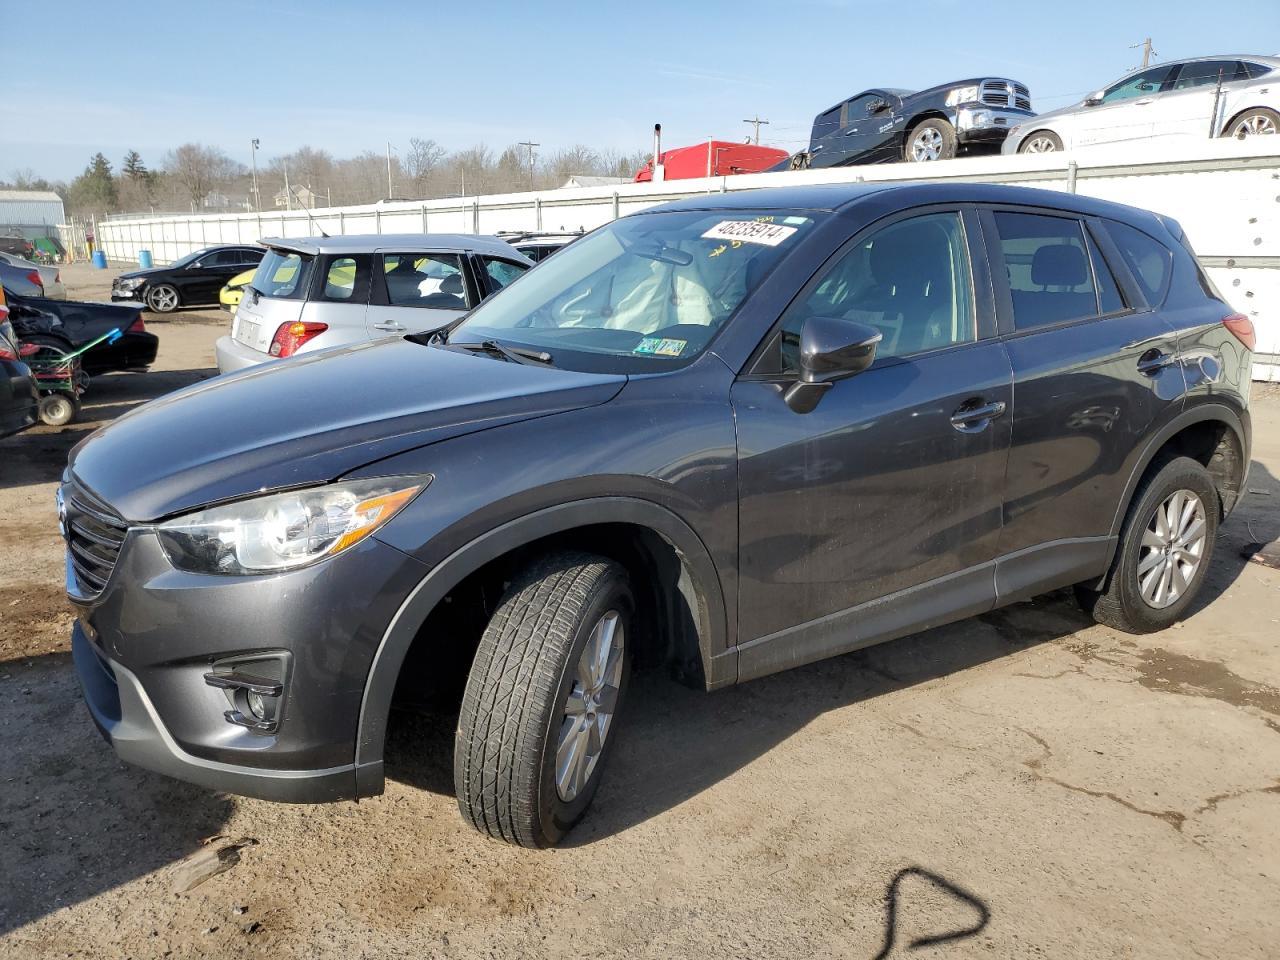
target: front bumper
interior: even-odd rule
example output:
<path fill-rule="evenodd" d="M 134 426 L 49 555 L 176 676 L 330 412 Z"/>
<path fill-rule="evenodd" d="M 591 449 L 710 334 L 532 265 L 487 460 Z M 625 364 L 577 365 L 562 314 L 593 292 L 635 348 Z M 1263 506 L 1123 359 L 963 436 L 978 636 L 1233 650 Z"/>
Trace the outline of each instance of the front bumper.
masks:
<path fill-rule="evenodd" d="M 956 124 L 958 143 L 968 147 L 976 146 L 998 148 L 1005 140 L 1011 129 L 1029 120 L 1034 114 L 1027 111 L 1002 109 L 981 106 L 961 107 L 957 113 Z"/>
<path fill-rule="evenodd" d="M 71 634 L 75 666 L 92 718 L 123 760 L 206 787 L 272 800 L 315 802 L 356 797 L 358 778 L 365 796 L 381 791 L 381 757 L 356 771 L 355 750 L 361 701 L 375 651 L 397 608 L 427 571 L 421 563 L 371 537 L 329 561 L 273 576 L 231 577 L 190 574 L 172 568 L 151 529 L 131 527 L 105 586 L 97 597 L 85 593 L 67 559 L 67 593 L 79 616 Z M 276 657 L 288 664 L 276 731 L 260 732 L 229 722 L 227 694 L 206 682 L 204 675 L 228 660 Z"/>

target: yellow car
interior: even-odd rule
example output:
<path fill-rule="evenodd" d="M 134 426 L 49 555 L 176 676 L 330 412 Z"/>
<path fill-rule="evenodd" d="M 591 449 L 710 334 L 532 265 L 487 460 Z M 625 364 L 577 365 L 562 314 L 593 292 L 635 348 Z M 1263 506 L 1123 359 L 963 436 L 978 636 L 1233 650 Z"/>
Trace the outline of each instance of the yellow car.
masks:
<path fill-rule="evenodd" d="M 219 296 L 219 301 L 221 308 L 234 314 L 243 296 L 243 289 L 252 279 L 256 271 L 256 267 L 231 278 L 221 290 Z"/>

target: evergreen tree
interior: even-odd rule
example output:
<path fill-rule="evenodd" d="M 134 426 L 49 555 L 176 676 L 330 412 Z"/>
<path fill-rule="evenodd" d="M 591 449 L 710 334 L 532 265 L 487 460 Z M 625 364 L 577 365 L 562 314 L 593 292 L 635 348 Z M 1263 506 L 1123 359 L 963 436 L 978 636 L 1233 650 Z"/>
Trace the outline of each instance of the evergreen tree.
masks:
<path fill-rule="evenodd" d="M 110 163 L 101 152 L 94 155 L 86 169 L 69 187 L 69 201 L 73 209 L 82 214 L 95 214 L 100 215 L 116 208 L 118 203 L 117 190 Z"/>
<path fill-rule="evenodd" d="M 150 179 L 151 174 L 137 151 L 131 150 L 124 156 L 122 171 L 125 177 L 133 181 L 146 180 Z"/>

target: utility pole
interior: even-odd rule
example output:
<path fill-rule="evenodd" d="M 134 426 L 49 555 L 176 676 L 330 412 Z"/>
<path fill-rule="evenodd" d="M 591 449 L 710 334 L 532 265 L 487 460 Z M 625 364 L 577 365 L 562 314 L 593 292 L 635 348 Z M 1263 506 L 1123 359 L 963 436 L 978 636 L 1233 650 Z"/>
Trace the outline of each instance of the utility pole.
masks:
<path fill-rule="evenodd" d="M 754 118 L 741 121 L 754 126 L 753 141 L 755 145 L 759 145 L 760 139 L 759 134 L 760 130 L 760 126 L 770 124 L 769 120 L 759 118 L 757 114 Z"/>
<path fill-rule="evenodd" d="M 392 178 L 392 147 L 390 142 L 387 142 L 387 198 L 390 199 L 394 196 Z"/>
<path fill-rule="evenodd" d="M 1136 49 L 1141 48 L 1143 52 L 1141 67 L 1143 69 L 1148 68 L 1151 58 L 1159 55 L 1154 51 L 1151 38 L 1147 37 L 1141 43 L 1131 45 L 1128 49 Z"/>
<path fill-rule="evenodd" d="M 287 160 L 283 164 L 283 169 L 285 182 L 286 204 L 286 209 L 290 211 L 292 210 L 292 191 L 290 187 Z"/>
<path fill-rule="evenodd" d="M 531 192 L 534 188 L 534 148 L 539 147 L 541 143 L 527 142 L 519 142 L 518 145 L 526 147 L 528 151 L 529 181 L 529 188 Z"/>
<path fill-rule="evenodd" d="M 251 156 L 252 178 L 255 212 L 260 212 L 261 208 L 256 166 L 256 153 L 259 148 L 260 142 L 258 138 L 251 139 Z"/>

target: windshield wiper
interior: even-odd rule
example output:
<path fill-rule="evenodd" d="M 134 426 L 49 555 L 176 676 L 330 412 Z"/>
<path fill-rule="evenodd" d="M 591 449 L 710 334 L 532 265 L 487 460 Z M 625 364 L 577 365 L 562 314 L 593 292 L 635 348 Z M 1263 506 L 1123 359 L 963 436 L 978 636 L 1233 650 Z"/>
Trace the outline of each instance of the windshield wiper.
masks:
<path fill-rule="evenodd" d="M 543 365 L 553 365 L 553 355 L 544 351 L 512 345 L 506 345 L 495 339 L 487 339 L 479 343 L 456 343 L 448 345 L 473 351 L 483 351 L 498 355 L 509 361 L 519 363 L 535 363 Z"/>

